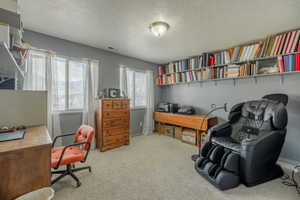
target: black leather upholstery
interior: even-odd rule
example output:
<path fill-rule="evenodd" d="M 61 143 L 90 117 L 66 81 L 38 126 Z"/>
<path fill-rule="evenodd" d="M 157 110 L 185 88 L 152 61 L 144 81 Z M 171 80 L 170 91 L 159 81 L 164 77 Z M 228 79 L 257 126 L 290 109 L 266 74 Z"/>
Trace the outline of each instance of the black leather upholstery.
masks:
<path fill-rule="evenodd" d="M 288 103 L 288 96 L 285 94 L 268 94 L 270 95 L 266 95 L 262 98 L 265 99 L 267 99 L 280 102 L 284 104 L 286 106 Z"/>
<path fill-rule="evenodd" d="M 266 99 L 251 101 L 243 103 L 233 107 L 229 115 L 229 121 L 227 122 L 212 128 L 210 131 L 209 138 L 212 142 L 223 146 L 231 149 L 238 152 L 241 150 L 241 145 L 244 141 L 255 140 L 267 133 L 273 130 L 284 130 L 288 122 L 287 113 L 285 106 L 281 103 Z M 258 129 L 258 135 L 246 133 L 242 128 L 246 126 L 254 129 Z"/>
<path fill-rule="evenodd" d="M 205 176 L 215 185 L 221 189 L 228 189 L 237 186 L 239 183 L 230 181 L 227 185 L 223 182 L 231 176 L 236 181 L 240 181 L 248 186 L 252 186 L 278 177 L 282 175 L 282 171 L 280 167 L 275 164 L 277 160 L 284 142 L 286 133 L 286 128 L 288 121 L 287 111 L 284 103 L 288 103 L 284 95 L 275 94 L 274 96 L 268 95 L 259 100 L 244 102 L 233 106 L 229 114 L 227 122 L 215 126 L 209 130 L 207 139 L 203 149 L 205 151 L 201 156 L 202 162 L 207 159 L 206 163 L 213 163 L 209 166 L 204 166 L 202 170 L 197 169 L 197 161 L 195 167 L 199 173 Z M 219 165 L 212 168 L 210 174 L 205 173 L 205 168 L 213 167 L 211 165 Z M 215 173 L 221 173 L 225 175 L 224 179 Z M 218 177 L 219 184 L 211 175 L 214 171 L 214 178 Z M 235 178 L 238 173 L 239 179 Z M 279 95 L 282 99 L 278 100 Z M 237 159 L 239 163 L 237 167 Z M 225 162 L 226 158 L 229 161 Z"/>

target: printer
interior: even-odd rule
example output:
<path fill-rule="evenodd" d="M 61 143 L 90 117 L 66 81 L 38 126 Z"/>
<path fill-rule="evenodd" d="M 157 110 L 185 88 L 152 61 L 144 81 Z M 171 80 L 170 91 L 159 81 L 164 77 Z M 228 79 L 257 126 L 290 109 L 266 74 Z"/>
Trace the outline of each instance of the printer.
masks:
<path fill-rule="evenodd" d="M 170 103 L 159 103 L 157 111 L 160 112 L 173 113 L 177 113 L 178 109 L 178 104 Z"/>

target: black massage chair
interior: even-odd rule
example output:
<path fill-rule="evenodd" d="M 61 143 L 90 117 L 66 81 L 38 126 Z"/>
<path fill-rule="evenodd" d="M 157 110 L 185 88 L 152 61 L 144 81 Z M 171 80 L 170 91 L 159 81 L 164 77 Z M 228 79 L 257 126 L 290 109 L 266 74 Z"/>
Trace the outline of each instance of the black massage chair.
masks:
<path fill-rule="evenodd" d="M 285 107 L 288 101 L 288 97 L 283 94 L 273 94 L 265 96 L 259 100 L 245 102 L 233 106 L 229 114 L 228 122 L 214 126 L 209 130 L 206 141 L 201 150 L 200 156 L 195 163 L 195 170 L 219 189 L 224 190 L 236 187 L 241 183 L 247 186 L 252 186 L 283 176 L 283 171 L 276 163 L 285 140 L 286 132 L 286 128 L 288 120 L 287 111 Z"/>

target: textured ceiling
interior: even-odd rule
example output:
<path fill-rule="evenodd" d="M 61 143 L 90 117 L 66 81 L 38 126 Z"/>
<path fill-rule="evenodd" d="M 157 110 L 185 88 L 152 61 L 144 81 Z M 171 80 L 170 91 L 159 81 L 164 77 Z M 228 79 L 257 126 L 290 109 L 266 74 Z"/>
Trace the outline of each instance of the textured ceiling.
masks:
<path fill-rule="evenodd" d="M 104 49 L 110 46 L 116 48 L 117 53 L 137 58 L 154 63 L 162 63 L 194 55 L 198 55 L 205 51 L 229 47 L 238 43 L 262 37 L 273 32 L 277 32 L 300 27 L 300 0 L 19 0 L 24 27 L 28 29 L 60 38 Z M 171 27 L 167 34 L 161 38 L 154 37 L 149 31 L 148 27 L 151 22 L 161 20 L 168 22 Z"/>

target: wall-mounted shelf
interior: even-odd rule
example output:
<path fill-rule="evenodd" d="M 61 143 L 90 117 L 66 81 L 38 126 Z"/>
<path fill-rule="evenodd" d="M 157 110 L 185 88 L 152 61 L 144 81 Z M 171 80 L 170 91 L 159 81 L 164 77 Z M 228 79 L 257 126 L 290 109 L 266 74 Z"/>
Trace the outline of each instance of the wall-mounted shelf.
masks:
<path fill-rule="evenodd" d="M 295 74 L 300 74 L 300 71 L 295 71 L 293 72 L 286 72 L 278 73 L 264 74 L 260 74 L 249 76 L 241 76 L 232 78 L 228 78 L 214 79 L 201 80 L 186 82 L 180 82 L 172 84 L 161 84 L 158 86 L 169 86 L 178 85 L 189 84 L 193 84 L 207 82 L 214 82 L 226 80 L 232 80 L 247 79 L 263 77 L 272 76 L 281 76 Z"/>
<path fill-rule="evenodd" d="M 200 70 L 204 68 L 215 68 L 222 67 L 230 65 L 237 65 L 247 63 L 253 62 L 266 60 L 277 59 L 278 56 L 284 56 L 296 54 L 300 53 L 300 52 L 292 52 L 294 53 L 282 54 L 274 56 L 265 57 L 257 58 L 249 60 L 242 61 L 236 62 L 225 64 L 216 65 L 210 66 L 206 66 L 199 68 L 191 69 L 182 71 L 167 73 L 162 74 L 164 75 L 157 75 L 159 76 L 168 75 L 178 73 L 182 73 L 192 71 L 196 71 Z"/>
<path fill-rule="evenodd" d="M 202 54 L 164 64 L 158 66 L 158 76 L 156 80 L 157 85 L 167 85 L 188 84 L 196 82 L 215 81 L 233 79 L 233 80 L 247 78 L 284 74 L 297 73 L 300 69 L 299 58 L 300 60 L 300 28 L 269 35 L 264 38 L 237 45 L 229 48 L 202 53 Z"/>
<path fill-rule="evenodd" d="M 5 76 L 10 78 L 14 78 L 17 71 L 18 72 L 22 75 L 22 77 L 24 76 L 24 72 L 21 70 L 19 66 L 16 62 L 13 56 L 9 50 L 5 42 L 0 42 L 0 75 Z"/>

